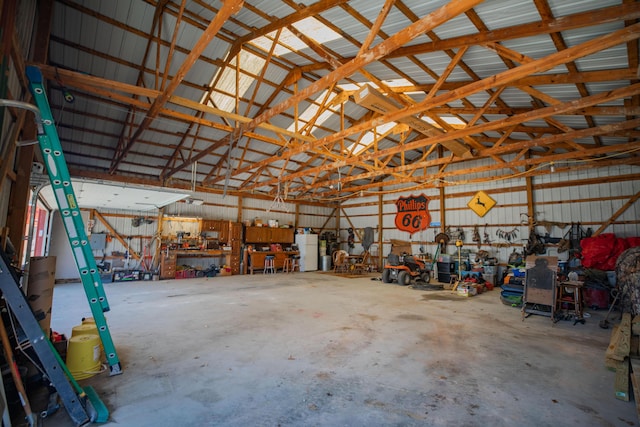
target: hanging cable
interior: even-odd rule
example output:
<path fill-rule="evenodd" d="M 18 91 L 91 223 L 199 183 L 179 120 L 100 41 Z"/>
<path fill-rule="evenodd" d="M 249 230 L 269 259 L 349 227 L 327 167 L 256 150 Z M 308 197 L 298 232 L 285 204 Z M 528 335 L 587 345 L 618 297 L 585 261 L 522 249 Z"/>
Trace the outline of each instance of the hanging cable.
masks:
<path fill-rule="evenodd" d="M 195 161 L 191 166 L 191 192 L 195 192 L 197 180 L 197 161 Z"/>

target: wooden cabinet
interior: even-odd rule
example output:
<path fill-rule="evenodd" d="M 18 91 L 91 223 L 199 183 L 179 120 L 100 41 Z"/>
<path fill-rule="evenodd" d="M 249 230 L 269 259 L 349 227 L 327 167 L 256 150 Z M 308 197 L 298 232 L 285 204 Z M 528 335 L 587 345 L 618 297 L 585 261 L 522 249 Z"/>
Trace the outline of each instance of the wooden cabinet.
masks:
<path fill-rule="evenodd" d="M 225 263 L 229 265 L 232 270 L 232 274 L 240 274 L 240 269 L 242 258 L 243 228 L 241 223 L 232 222 L 228 220 L 219 220 L 203 219 L 201 231 L 207 238 L 217 240 L 220 246 L 231 246 L 231 252 L 227 254 Z"/>
<path fill-rule="evenodd" d="M 249 226 L 251 227 L 246 227 L 245 234 L 245 242 L 248 243 L 294 243 L 294 228 L 281 228 L 259 227 Z"/>
<path fill-rule="evenodd" d="M 268 234 L 269 229 L 264 227 L 257 227 L 252 226 L 246 227 L 245 234 L 245 242 L 250 243 L 270 243 L 269 239 L 270 235 Z"/>
<path fill-rule="evenodd" d="M 161 253 L 160 270 L 160 279 L 174 279 L 176 274 L 176 270 L 177 258 L 176 252 L 163 250 Z"/>
<path fill-rule="evenodd" d="M 225 244 L 229 241 L 230 235 L 230 221 L 220 220 L 203 220 L 201 232 L 210 234 L 217 233 L 217 238 L 219 242 Z"/>
<path fill-rule="evenodd" d="M 242 224 L 238 223 L 231 223 L 230 230 L 230 241 L 232 252 L 230 258 L 230 265 L 232 269 L 232 274 L 240 274 L 240 270 L 242 257 L 242 243 L 243 229 Z"/>
<path fill-rule="evenodd" d="M 294 243 L 294 228 L 271 228 L 271 242 L 276 243 Z"/>

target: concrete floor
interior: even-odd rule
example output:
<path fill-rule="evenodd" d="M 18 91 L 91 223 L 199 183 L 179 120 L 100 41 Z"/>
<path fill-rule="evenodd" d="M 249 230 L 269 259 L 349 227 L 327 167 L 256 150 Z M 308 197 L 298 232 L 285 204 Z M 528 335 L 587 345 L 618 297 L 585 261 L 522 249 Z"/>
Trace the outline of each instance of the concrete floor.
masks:
<path fill-rule="evenodd" d="M 587 310 L 591 316 L 584 325 L 563 321 L 553 325 L 548 317 L 534 315 L 522 321 L 519 309 L 503 305 L 496 290 L 465 299 L 447 291 L 425 291 L 384 284 L 369 277 L 343 278 L 324 273 L 298 273 L 290 274 L 239 276 L 153 282 L 114 283 L 105 285 L 111 308 L 106 317 L 123 366 L 123 374 L 111 377 L 105 373 L 81 382 L 95 387 L 112 415 L 106 426 L 457 426 L 638 426 L 635 403 L 615 400 L 613 388 L 615 374 L 604 367 L 604 355 L 612 331 L 597 326 L 607 312 Z M 54 294 L 52 328 L 69 336 L 72 327 L 90 312 L 80 283 L 57 285 Z M 43 421 L 43 426 L 66 427 L 73 425 L 63 408 Z"/>

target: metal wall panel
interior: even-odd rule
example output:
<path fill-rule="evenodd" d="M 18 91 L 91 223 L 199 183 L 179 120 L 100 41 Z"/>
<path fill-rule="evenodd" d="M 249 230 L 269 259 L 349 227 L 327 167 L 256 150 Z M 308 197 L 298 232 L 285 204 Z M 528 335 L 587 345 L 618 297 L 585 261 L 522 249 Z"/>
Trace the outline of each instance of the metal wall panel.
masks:
<path fill-rule="evenodd" d="M 613 167 L 608 170 L 593 170 L 565 173 L 556 173 L 533 177 L 534 207 L 537 221 L 567 224 L 563 227 L 553 224 L 549 230 L 539 224 L 536 228 L 536 233 L 542 235 L 549 233 L 551 237 L 563 238 L 572 222 L 580 222 L 585 230 L 589 228 L 595 231 L 600 225 L 608 220 L 635 194 L 640 190 L 640 181 L 622 182 L 604 182 L 605 178 L 618 174 L 637 173 L 637 167 Z M 513 250 L 521 252 L 529 237 L 527 221 L 527 197 L 524 180 L 512 180 L 484 184 L 449 187 L 445 189 L 447 215 L 446 223 L 453 230 L 461 226 L 466 236 L 464 248 L 477 251 L 476 243 L 471 240 L 474 225 L 478 225 L 482 240 L 486 232 L 492 244 L 480 246 L 504 263 Z M 399 193 L 385 196 L 383 207 L 383 223 L 384 255 L 390 250 L 389 239 L 412 240 L 414 252 L 422 245 L 429 254 L 435 251 L 434 235 L 441 230 L 436 226 L 412 235 L 396 229 L 394 221 L 396 210 L 394 202 L 398 197 L 407 196 L 412 193 Z M 640 236 L 640 225 L 635 223 L 640 216 L 640 203 L 636 202 L 617 219 L 618 223 L 608 227 L 602 232 L 611 232 L 620 237 Z M 349 218 L 343 217 L 340 226 L 346 239 L 345 230 L 353 224 L 356 228 L 367 226 L 372 222 L 364 214 L 368 208 L 378 224 L 377 206 L 360 207 L 357 200 L 341 207 Z M 466 206 L 472 195 L 479 190 L 483 190 L 496 200 L 496 206 L 483 217 L 479 217 Z M 428 207 L 433 221 L 443 222 L 439 214 L 439 200 L 435 197 Z M 604 183 L 570 186 L 570 180 L 601 178 Z M 568 253 L 558 254 L 556 247 L 549 247 L 548 254 L 566 260 Z M 509 231 L 515 231 L 515 237 L 510 242 L 497 235 Z M 449 252 L 455 252 L 455 247 L 449 244 Z M 564 183 L 562 187 L 555 187 L 560 183 Z M 622 224 L 626 221 L 633 224 Z"/>

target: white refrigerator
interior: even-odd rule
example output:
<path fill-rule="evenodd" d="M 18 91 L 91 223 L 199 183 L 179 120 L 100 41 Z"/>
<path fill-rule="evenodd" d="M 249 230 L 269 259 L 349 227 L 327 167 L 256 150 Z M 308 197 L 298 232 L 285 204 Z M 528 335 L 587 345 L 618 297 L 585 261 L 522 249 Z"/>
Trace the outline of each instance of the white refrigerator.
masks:
<path fill-rule="evenodd" d="M 298 247 L 300 254 L 300 263 L 299 268 L 301 272 L 310 271 L 318 271 L 318 234 L 296 234 L 295 241 Z"/>

